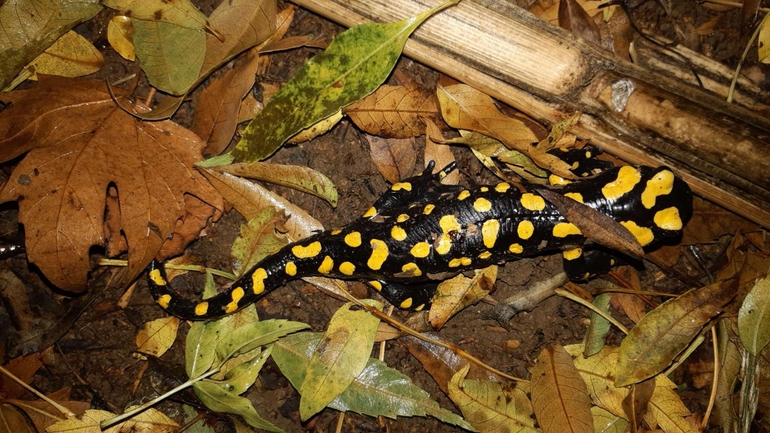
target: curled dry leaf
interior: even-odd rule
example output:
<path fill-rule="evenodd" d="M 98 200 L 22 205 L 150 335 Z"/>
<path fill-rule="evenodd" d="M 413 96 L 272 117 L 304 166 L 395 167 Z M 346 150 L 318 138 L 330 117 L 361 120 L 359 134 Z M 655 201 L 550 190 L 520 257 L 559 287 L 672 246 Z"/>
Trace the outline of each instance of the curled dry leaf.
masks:
<path fill-rule="evenodd" d="M 435 161 L 434 172 L 439 171 L 451 163 L 455 162 L 455 158 L 451 150 L 450 146 L 439 144 L 445 142 L 438 126 L 429 119 L 425 121 L 426 125 L 426 141 L 424 155 L 424 161 L 426 165 L 431 161 Z M 441 184 L 452 185 L 456 185 L 459 181 L 459 170 L 454 170 L 441 180 Z"/>
<path fill-rule="evenodd" d="M 359 128 L 371 134 L 384 137 L 405 138 L 418 136 L 424 133 L 427 119 L 436 122 L 440 122 L 440 114 L 437 100 L 435 94 L 426 90 L 401 86 L 382 85 L 375 92 L 363 99 L 350 105 L 343 110 Z"/>
<path fill-rule="evenodd" d="M 1 94 L 2 101 L 13 105 L 0 114 L 0 161 L 7 161 L 28 152 L 0 192 L 0 202 L 19 201 L 19 220 L 25 227 L 28 259 L 37 265 L 50 281 L 62 289 L 77 292 L 84 288 L 90 270 L 89 248 L 105 243 L 104 223 L 107 188 L 112 184 L 116 185 L 120 207 L 120 225 L 128 243 L 129 261 L 128 279 L 137 276 L 156 254 L 184 212 L 184 194 L 193 194 L 215 207 L 221 207 L 221 198 L 191 166 L 200 159 L 201 141 L 188 130 L 169 121 L 150 123 L 141 122 L 115 105 L 102 82 L 41 76 L 40 84 L 32 89 Z"/>
<path fill-rule="evenodd" d="M 468 278 L 461 274 L 439 284 L 433 303 L 429 312 L 429 321 L 435 329 L 440 329 L 446 322 L 450 318 L 466 307 L 474 304 L 485 297 L 494 287 L 498 269 L 496 264 L 483 269 L 477 269 L 473 278 Z"/>

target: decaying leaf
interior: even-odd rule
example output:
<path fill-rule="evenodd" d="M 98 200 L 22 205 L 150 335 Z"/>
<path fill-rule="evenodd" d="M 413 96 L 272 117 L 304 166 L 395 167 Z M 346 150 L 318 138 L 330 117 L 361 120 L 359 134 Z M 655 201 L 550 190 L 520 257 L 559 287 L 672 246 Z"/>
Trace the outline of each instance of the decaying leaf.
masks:
<path fill-rule="evenodd" d="M 120 56 L 130 61 L 134 61 L 136 57 L 132 38 L 133 32 L 133 25 L 129 17 L 121 15 L 115 15 L 108 24 L 107 31 L 107 38 L 110 45 Z"/>
<path fill-rule="evenodd" d="M 436 124 L 430 120 L 426 120 L 426 141 L 424 155 L 424 161 L 426 165 L 431 161 L 435 163 L 433 172 L 441 170 L 448 165 L 456 160 L 451 150 L 450 146 L 439 144 L 444 142 L 441 132 Z M 459 181 L 459 170 L 454 170 L 441 180 L 441 183 L 448 185 L 456 185 Z"/>
<path fill-rule="evenodd" d="M 621 345 L 615 381 L 619 387 L 642 381 L 659 373 L 671 364 L 675 357 L 682 352 L 707 322 L 714 318 L 721 310 L 723 306 L 735 296 L 738 279 L 724 280 L 703 288 L 689 291 L 679 297 L 668 301 L 646 315 L 630 332 Z"/>
<path fill-rule="evenodd" d="M 558 14 L 559 26 L 569 31 L 574 34 L 598 45 L 601 41 L 600 32 L 598 27 L 593 20 L 593 19 L 579 3 L 577 0 L 560 0 L 559 5 Z"/>
<path fill-rule="evenodd" d="M 485 297 L 493 289 L 497 274 L 497 266 L 493 265 L 483 269 L 477 269 L 473 278 L 468 278 L 461 274 L 439 284 L 429 314 L 429 321 L 435 329 L 441 329 L 448 319 L 466 307 L 474 304 Z"/>
<path fill-rule="evenodd" d="M 74 32 L 74 30 L 66 33 L 31 63 L 34 68 L 36 74 L 58 75 L 68 77 L 78 77 L 97 72 L 104 65 L 104 59 L 98 49 L 85 38 Z"/>
<path fill-rule="evenodd" d="M 277 251 L 287 243 L 286 237 L 279 236 L 276 229 L 287 230 L 283 227 L 288 218 L 281 212 L 272 207 L 266 207 L 260 211 L 257 216 L 241 226 L 240 236 L 235 240 L 231 249 L 231 255 L 234 263 L 233 267 L 236 275 L 241 275 L 260 261 L 267 255 Z"/>
<path fill-rule="evenodd" d="M 414 148 L 414 138 L 383 138 L 367 134 L 365 137 L 370 146 L 370 152 L 373 162 L 385 179 L 392 183 L 396 183 L 412 174 L 416 163 L 417 154 Z"/>
<path fill-rule="evenodd" d="M 544 432 L 593 432 L 593 422 L 590 410 L 591 403 L 585 383 L 576 368 L 570 355 L 563 347 L 556 345 L 549 345 L 538 356 L 538 361 L 532 369 L 531 390 L 532 405 L 536 416 Z"/>
<path fill-rule="evenodd" d="M 15 200 L 19 202 L 19 220 L 25 227 L 28 258 L 39 267 L 51 282 L 63 289 L 76 292 L 83 289 L 90 269 L 89 248 L 105 243 L 103 227 L 107 187 L 114 183 L 119 194 L 121 227 L 128 243 L 130 279 L 139 274 L 157 253 L 161 245 L 172 232 L 178 219 L 184 215 L 184 194 L 193 194 L 216 207 L 221 207 L 221 199 L 191 166 L 200 159 L 201 142 L 193 133 L 169 121 L 144 123 L 116 107 L 102 82 L 41 76 L 40 83 L 32 89 L 1 94 L 0 99 L 13 105 L 0 114 L 1 148 L 0 161 L 6 161 L 28 152 L 0 193 L 0 202 Z"/>
<path fill-rule="evenodd" d="M 370 134 L 384 137 L 405 138 L 418 136 L 424 134 L 426 120 L 439 121 L 440 114 L 435 94 L 422 89 L 403 86 L 395 86 L 383 85 L 370 95 L 350 105 L 343 110 L 358 127 Z"/>
<path fill-rule="evenodd" d="M 498 382 L 469 380 L 465 379 L 470 367 L 466 364 L 452 379 L 449 383 L 449 396 L 461 410 L 465 418 L 480 432 L 497 433 L 533 433 L 538 431 L 534 426 L 532 405 L 527 397 L 526 393 L 519 388 Z"/>
<path fill-rule="evenodd" d="M 137 334 L 136 340 L 137 350 L 142 353 L 160 357 L 169 349 L 176 339 L 177 331 L 180 321 L 177 317 L 164 317 L 145 323 Z"/>

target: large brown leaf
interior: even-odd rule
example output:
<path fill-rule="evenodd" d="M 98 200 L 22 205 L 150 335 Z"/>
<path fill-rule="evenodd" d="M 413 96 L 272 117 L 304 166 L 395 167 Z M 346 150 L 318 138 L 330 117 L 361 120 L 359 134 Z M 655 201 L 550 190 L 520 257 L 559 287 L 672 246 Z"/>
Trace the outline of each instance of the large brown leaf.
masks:
<path fill-rule="evenodd" d="M 117 187 L 119 211 L 120 228 L 127 241 L 129 256 L 129 279 L 139 274 L 156 254 L 167 237 L 172 234 L 176 223 L 184 214 L 184 194 L 189 193 L 216 207 L 221 207 L 221 198 L 192 166 L 200 158 L 201 141 L 196 135 L 172 122 L 142 122 L 115 106 L 102 82 L 41 76 L 40 83 L 32 89 L 2 94 L 0 100 L 11 104 L 0 116 L 0 161 L 7 161 L 29 151 L 0 191 L 0 202 L 19 201 L 19 220 L 25 227 L 28 259 L 39 267 L 49 280 L 62 289 L 77 292 L 83 289 L 90 269 L 89 248 L 106 243 L 104 227 L 106 194 L 109 184 Z"/>

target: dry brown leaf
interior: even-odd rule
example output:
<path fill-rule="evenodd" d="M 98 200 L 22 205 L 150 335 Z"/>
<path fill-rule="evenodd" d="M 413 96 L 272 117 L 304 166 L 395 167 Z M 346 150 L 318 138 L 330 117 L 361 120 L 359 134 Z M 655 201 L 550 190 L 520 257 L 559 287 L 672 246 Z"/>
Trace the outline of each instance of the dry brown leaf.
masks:
<path fill-rule="evenodd" d="M 434 329 L 441 329 L 448 319 L 466 307 L 474 304 L 488 295 L 494 287 L 498 269 L 496 264 L 482 269 L 474 270 L 474 278 L 468 278 L 461 274 L 439 284 L 429 314 L 429 321 Z"/>
<path fill-rule="evenodd" d="M 28 152 L 0 192 L 0 202 L 15 200 L 19 202 L 19 220 L 25 227 L 28 261 L 35 263 L 52 283 L 65 290 L 76 292 L 83 290 L 90 271 L 89 248 L 105 243 L 104 220 L 107 187 L 113 183 L 117 188 L 120 206 L 120 225 L 128 244 L 129 259 L 128 278 L 133 280 L 158 253 L 162 243 L 172 234 L 176 221 L 184 215 L 184 194 L 193 194 L 216 207 L 221 207 L 221 198 L 191 166 L 199 160 L 202 143 L 196 135 L 170 121 L 146 123 L 138 120 L 115 105 L 102 82 L 41 76 L 40 83 L 32 89 L 1 94 L 0 99 L 12 106 L 0 114 L 0 161 L 6 161 Z"/>
<path fill-rule="evenodd" d="M 417 155 L 413 145 L 415 140 L 412 138 L 399 139 L 393 138 L 388 139 L 366 134 L 365 137 L 369 143 L 372 160 L 385 179 L 392 183 L 396 183 L 409 176 L 413 173 L 416 162 Z"/>
<path fill-rule="evenodd" d="M 435 94 L 422 89 L 399 86 L 382 85 L 375 92 L 361 100 L 350 105 L 343 110 L 359 128 L 371 134 L 384 137 L 404 138 L 420 136 L 425 132 L 425 120 L 440 122 L 440 114 L 437 100 Z"/>
<path fill-rule="evenodd" d="M 593 433 L 593 422 L 590 410 L 591 402 L 586 385 L 574 364 L 571 355 L 562 347 L 554 344 L 547 347 L 538 355 L 537 362 L 531 370 L 531 394 L 532 404 L 537 420 L 545 433 L 587 432 Z"/>
<path fill-rule="evenodd" d="M 253 49 L 245 56 L 244 61 L 235 68 L 230 70 L 222 77 L 213 81 L 207 88 L 202 91 L 195 108 L 195 112 L 191 130 L 201 137 L 207 143 L 204 152 L 211 155 L 218 155 L 225 150 L 232 140 L 238 121 L 238 112 L 241 100 L 245 97 L 254 84 L 258 61 L 258 55 Z"/>
<path fill-rule="evenodd" d="M 599 45 L 601 43 L 600 32 L 598 27 L 591 17 L 581 5 L 575 0 L 559 0 L 558 16 L 559 26 L 569 31 L 573 34 Z"/>
<path fill-rule="evenodd" d="M 184 215 L 181 220 L 177 220 L 172 237 L 163 243 L 160 250 L 157 255 L 157 260 L 162 260 L 182 254 L 189 243 L 190 243 L 198 237 L 209 221 L 216 222 L 222 215 L 222 210 L 213 207 L 196 197 L 188 194 L 184 196 Z"/>
<path fill-rule="evenodd" d="M 426 141 L 424 153 L 424 157 L 425 167 L 431 161 L 435 162 L 434 172 L 441 170 L 449 164 L 455 162 L 455 158 L 451 150 L 450 146 L 438 144 L 433 140 L 443 140 L 441 132 L 436 124 L 430 120 L 426 120 Z M 457 185 L 459 181 L 459 170 L 454 170 L 441 180 L 441 183 L 447 185 Z"/>
<path fill-rule="evenodd" d="M 41 359 L 43 354 L 39 352 L 12 359 L 3 367 L 23 382 L 28 384 L 32 382 L 34 376 L 37 371 L 42 365 Z M 27 392 L 23 387 L 4 374 L 0 374 L 0 398 L 18 398 Z"/>

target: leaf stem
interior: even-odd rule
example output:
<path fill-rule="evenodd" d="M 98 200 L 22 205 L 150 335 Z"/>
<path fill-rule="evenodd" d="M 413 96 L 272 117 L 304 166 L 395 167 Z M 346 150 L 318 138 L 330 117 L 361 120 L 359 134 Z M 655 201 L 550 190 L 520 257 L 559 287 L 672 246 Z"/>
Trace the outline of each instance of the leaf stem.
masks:
<path fill-rule="evenodd" d="M 613 317 L 605 312 L 599 309 L 594 305 L 568 291 L 563 289 L 555 289 L 554 292 L 559 295 L 566 298 L 571 300 L 591 310 L 605 319 L 614 325 L 625 334 L 628 334 L 628 329 L 619 322 Z"/>
<path fill-rule="evenodd" d="M 70 418 L 77 417 L 74 413 L 67 408 L 59 404 L 53 400 L 44 395 L 14 375 L 12 372 L 1 366 L 0 367 L 0 372 L 19 384 L 19 385 L 23 387 L 34 394 L 39 398 L 43 400 L 51 405 L 61 412 L 65 417 Z"/>
<path fill-rule="evenodd" d="M 735 88 L 740 71 L 750 49 L 758 35 L 763 25 L 770 15 L 770 11 L 768 11 L 757 26 L 750 39 L 747 43 L 743 53 L 739 62 L 734 72 L 733 76 L 728 93 L 727 100 L 728 103 L 732 103 Z"/>
<path fill-rule="evenodd" d="M 196 378 L 188 380 L 188 381 L 178 386 L 158 397 L 121 415 L 105 420 L 100 423 L 100 428 L 104 430 L 127 419 L 132 417 L 174 394 L 192 385 L 197 382 L 209 377 L 219 372 L 220 368 L 216 368 Z"/>

